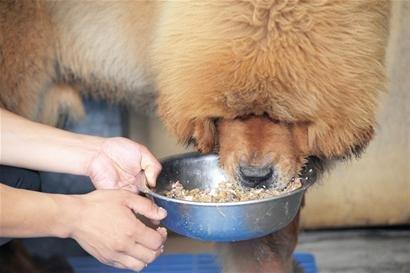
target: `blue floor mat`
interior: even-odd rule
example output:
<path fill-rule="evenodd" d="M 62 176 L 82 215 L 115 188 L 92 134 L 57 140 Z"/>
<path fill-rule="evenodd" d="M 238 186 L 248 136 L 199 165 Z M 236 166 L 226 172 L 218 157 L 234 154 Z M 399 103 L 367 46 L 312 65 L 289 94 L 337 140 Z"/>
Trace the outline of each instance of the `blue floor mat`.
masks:
<path fill-rule="evenodd" d="M 216 256 L 212 254 L 197 254 L 193 255 L 189 254 L 169 254 L 161 256 L 140 273 L 220 273 L 220 268 L 216 260 Z M 92 257 L 75 257 L 68 260 L 74 268 L 76 273 L 135 273 L 129 270 L 120 270 L 104 265 L 100 263 Z M 295 260 L 303 267 L 306 273 L 318 273 L 315 261 L 314 256 L 308 253 L 296 253 L 294 256 Z"/>

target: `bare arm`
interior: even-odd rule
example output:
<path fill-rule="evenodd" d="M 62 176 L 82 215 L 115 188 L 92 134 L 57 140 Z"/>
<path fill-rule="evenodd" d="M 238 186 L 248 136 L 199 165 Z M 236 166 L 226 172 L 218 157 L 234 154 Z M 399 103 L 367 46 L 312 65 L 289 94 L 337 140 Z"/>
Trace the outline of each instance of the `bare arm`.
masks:
<path fill-rule="evenodd" d="M 76 219 L 72 216 L 77 214 L 76 209 L 79 206 L 72 206 L 75 202 L 73 196 L 66 196 L 58 194 L 49 194 L 26 190 L 21 189 L 17 189 L 0 184 L 0 237 L 37 237 L 50 236 L 63 238 L 68 237 L 69 231 L 69 223 Z"/>
<path fill-rule="evenodd" d="M 0 108 L 0 135 L 1 141 L 0 164 L 39 170 L 84 175 L 89 176 L 96 187 L 105 189 L 124 188 L 135 191 L 137 183 L 145 183 L 145 177 L 151 186 L 155 186 L 156 178 L 162 168 L 159 163 L 146 147 L 125 138 L 104 138 L 73 133 L 47 126 L 27 120 Z"/>
<path fill-rule="evenodd" d="M 99 150 L 104 139 L 98 137 L 76 134 L 37 123 L 27 120 L 0 108 L 1 118 L 1 151 L 0 164 L 39 170 L 59 172 L 83 175 L 87 175 L 87 168 L 91 159 Z"/>

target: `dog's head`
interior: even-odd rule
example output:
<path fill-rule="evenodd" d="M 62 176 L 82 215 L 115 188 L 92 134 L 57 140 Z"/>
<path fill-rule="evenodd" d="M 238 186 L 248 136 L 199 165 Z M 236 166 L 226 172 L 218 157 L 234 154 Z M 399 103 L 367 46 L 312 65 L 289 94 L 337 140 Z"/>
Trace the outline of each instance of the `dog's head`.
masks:
<path fill-rule="evenodd" d="M 303 173 L 303 167 L 308 160 L 314 158 L 325 159 L 344 158 L 360 153 L 372 137 L 375 120 L 376 101 L 380 91 L 384 89 L 384 71 L 383 66 L 388 8 L 384 1 L 359 0 L 328 3 L 321 1 L 317 3 L 292 1 L 281 3 L 265 1 L 255 1 L 251 3 L 217 1 L 210 3 L 170 4 L 163 7 L 164 14 L 159 23 L 152 58 L 157 77 L 159 91 L 158 110 L 166 126 L 173 131 L 181 142 L 193 143 L 200 152 L 218 152 L 223 167 L 237 180 L 248 187 L 269 186 L 275 183 L 284 186 L 293 178 Z"/>
<path fill-rule="evenodd" d="M 217 122 L 217 127 L 220 159 L 223 166 L 238 181 L 244 186 L 253 187 L 268 187 L 274 184 L 277 187 L 285 187 L 291 180 L 300 175 L 303 168 L 309 155 L 307 149 L 307 127 L 303 124 L 289 124 L 273 120 L 269 117 L 264 115 L 260 116 L 255 116 L 251 116 L 239 117 L 235 119 L 222 119 Z"/>

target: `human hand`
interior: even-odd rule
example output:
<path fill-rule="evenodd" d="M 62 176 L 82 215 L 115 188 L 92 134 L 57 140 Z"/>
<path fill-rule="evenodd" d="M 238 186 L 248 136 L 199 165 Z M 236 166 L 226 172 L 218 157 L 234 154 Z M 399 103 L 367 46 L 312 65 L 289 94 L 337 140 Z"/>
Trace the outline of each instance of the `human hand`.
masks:
<path fill-rule="evenodd" d="M 98 189 L 114 189 L 118 188 L 125 189 L 135 192 L 138 192 L 138 186 L 147 182 L 150 187 L 155 187 L 156 179 L 161 169 L 161 165 L 149 151 L 147 148 L 128 139 L 119 138 L 109 138 L 102 142 L 99 152 L 89 161 L 86 173 L 91 179 L 94 185 Z"/>
<path fill-rule="evenodd" d="M 80 244 L 82 248 L 99 260 L 101 262 L 114 267 L 139 271 L 158 257 L 163 252 L 163 245 L 167 236 L 167 232 L 165 228 L 160 228 L 156 230 L 149 228 L 136 218 L 134 213 L 142 215 L 152 220 L 162 220 L 166 215 L 166 211 L 156 205 L 150 200 L 125 190 L 97 190 L 89 194 L 76 196 L 81 202 L 75 202 L 73 211 L 75 219 L 74 221 L 70 221 L 68 234 Z"/>

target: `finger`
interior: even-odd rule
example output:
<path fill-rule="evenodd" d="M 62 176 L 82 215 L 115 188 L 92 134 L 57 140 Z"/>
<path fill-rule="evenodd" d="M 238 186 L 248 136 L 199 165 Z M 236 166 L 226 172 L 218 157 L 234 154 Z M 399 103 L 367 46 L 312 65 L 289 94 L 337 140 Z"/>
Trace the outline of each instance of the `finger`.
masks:
<path fill-rule="evenodd" d="M 163 244 L 164 244 L 167 238 L 167 229 L 163 227 L 159 227 L 155 230 L 158 231 L 160 233 L 163 239 Z"/>
<path fill-rule="evenodd" d="M 125 265 L 121 264 L 122 263 L 115 261 L 110 262 L 104 263 L 112 267 L 118 268 L 121 269 L 126 269 Z"/>
<path fill-rule="evenodd" d="M 144 172 L 142 171 L 138 173 L 135 177 L 135 185 L 144 185 L 143 186 L 147 185 L 147 179 Z M 139 188 L 136 186 L 137 190 Z M 145 187 L 142 189 L 139 190 L 143 190 Z"/>
<path fill-rule="evenodd" d="M 133 236 L 133 241 L 136 243 L 143 245 L 143 246 L 152 250 L 158 250 L 163 244 L 164 240 L 162 235 L 158 232 L 144 225 L 144 224 L 137 220 L 139 223 L 136 227 L 137 232 L 136 232 L 134 238 Z"/>
<path fill-rule="evenodd" d="M 132 270 L 138 272 L 145 268 L 147 265 L 147 264 L 133 257 L 126 255 L 120 255 L 117 259 L 117 261 L 115 267 L 127 269 Z"/>
<path fill-rule="evenodd" d="M 160 221 L 158 220 L 151 220 L 151 223 L 156 226 L 158 226 L 160 223 Z"/>
<path fill-rule="evenodd" d="M 131 248 L 125 253 L 123 254 L 126 254 L 132 257 L 145 263 L 145 264 L 149 264 L 153 262 L 163 251 L 163 249 L 161 246 L 159 249 L 155 250 L 150 249 L 145 247 L 145 246 L 138 244 L 133 244 Z"/>
<path fill-rule="evenodd" d="M 155 187 L 156 183 L 156 180 L 161 170 L 161 165 L 158 161 L 152 154 L 145 146 L 141 145 L 140 149 L 142 157 L 141 160 L 141 167 L 144 172 L 147 179 L 148 184 L 152 187 Z"/>
<path fill-rule="evenodd" d="M 126 205 L 135 212 L 135 213 L 140 214 L 152 220 L 160 220 L 164 219 L 167 215 L 167 214 L 166 210 L 158 206 L 151 200 L 147 198 L 133 194 L 131 194 L 127 200 Z"/>

